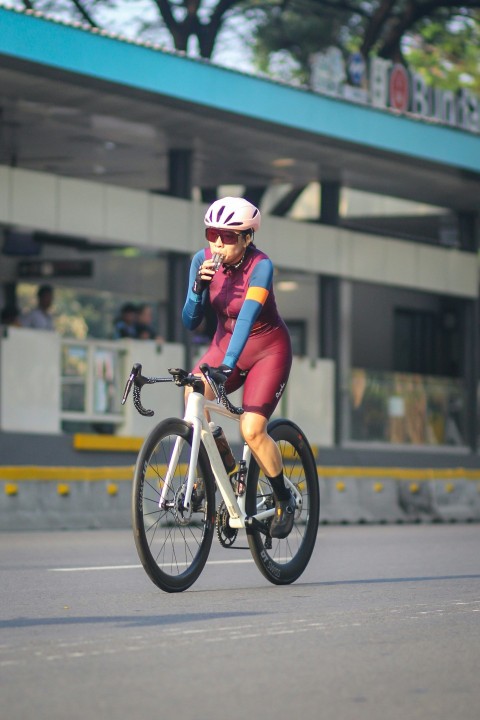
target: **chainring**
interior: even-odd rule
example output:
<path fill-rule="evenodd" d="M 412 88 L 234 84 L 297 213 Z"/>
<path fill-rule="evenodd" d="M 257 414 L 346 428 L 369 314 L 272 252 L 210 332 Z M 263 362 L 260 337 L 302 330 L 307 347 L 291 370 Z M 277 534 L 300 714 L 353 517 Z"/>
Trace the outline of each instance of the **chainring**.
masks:
<path fill-rule="evenodd" d="M 225 503 L 222 501 L 217 510 L 215 523 L 217 535 L 220 542 L 223 547 L 227 548 L 232 546 L 236 539 L 238 534 L 238 529 L 231 527 L 229 523 L 229 514 Z"/>

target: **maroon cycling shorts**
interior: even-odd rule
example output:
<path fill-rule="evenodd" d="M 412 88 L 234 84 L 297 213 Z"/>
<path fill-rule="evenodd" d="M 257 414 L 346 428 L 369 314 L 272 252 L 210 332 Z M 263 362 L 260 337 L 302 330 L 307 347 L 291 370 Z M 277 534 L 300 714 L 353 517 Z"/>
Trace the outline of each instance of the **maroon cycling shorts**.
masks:
<path fill-rule="evenodd" d="M 287 327 L 283 324 L 275 328 L 250 336 L 239 358 L 238 362 L 226 384 L 227 393 L 233 392 L 243 386 L 243 398 L 242 405 L 245 411 L 257 413 L 269 419 L 276 407 L 282 395 L 289 377 L 292 361 L 292 355 L 290 338 Z M 201 363 L 206 363 L 214 367 L 222 364 L 231 337 L 231 333 L 217 333 L 213 339 L 212 343 L 206 352 L 196 365 L 193 372 L 201 375 L 199 368 Z"/>

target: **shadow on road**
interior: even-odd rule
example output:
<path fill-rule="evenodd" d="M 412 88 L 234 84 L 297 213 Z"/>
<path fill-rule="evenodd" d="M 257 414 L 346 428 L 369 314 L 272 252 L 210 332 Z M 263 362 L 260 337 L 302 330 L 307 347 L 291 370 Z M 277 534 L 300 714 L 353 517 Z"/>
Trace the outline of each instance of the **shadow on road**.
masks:
<path fill-rule="evenodd" d="M 137 616 L 128 615 L 122 616 L 63 617 L 41 618 L 35 618 L 21 617 L 0 621 L 0 629 L 9 629 L 42 626 L 106 623 L 123 623 L 127 627 L 158 626 L 163 626 L 209 620 L 260 616 L 266 613 L 254 612 L 236 612 L 200 613 L 187 613 L 171 615 Z"/>

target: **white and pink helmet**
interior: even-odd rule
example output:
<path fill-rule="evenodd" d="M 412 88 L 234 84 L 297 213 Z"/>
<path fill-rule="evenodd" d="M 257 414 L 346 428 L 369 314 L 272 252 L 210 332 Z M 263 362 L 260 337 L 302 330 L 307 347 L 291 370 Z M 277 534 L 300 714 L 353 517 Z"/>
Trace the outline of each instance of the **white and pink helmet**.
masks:
<path fill-rule="evenodd" d="M 214 202 L 207 210 L 204 220 L 206 226 L 221 229 L 244 231 L 251 229 L 256 232 L 259 229 L 261 221 L 261 215 L 259 209 L 245 199 L 236 197 L 224 197 Z"/>

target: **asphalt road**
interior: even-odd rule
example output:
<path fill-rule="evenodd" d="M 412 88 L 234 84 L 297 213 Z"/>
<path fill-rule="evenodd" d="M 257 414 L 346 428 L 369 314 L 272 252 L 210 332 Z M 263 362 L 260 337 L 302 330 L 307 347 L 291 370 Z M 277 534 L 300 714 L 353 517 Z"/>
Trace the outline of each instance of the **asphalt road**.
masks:
<path fill-rule="evenodd" d="M 183 594 L 168 595 L 157 589 L 140 567 L 129 531 L 106 531 L 0 534 L 0 715 L 2 720 L 115 719 L 235 720 L 239 719 L 346 720 L 477 720 L 480 716 L 480 525 L 321 526 L 315 552 L 307 571 L 293 586 L 275 587 L 265 580 L 251 560 L 243 538 L 238 537 L 238 546 L 225 551 L 215 539 L 210 562 L 198 582 Z"/>

